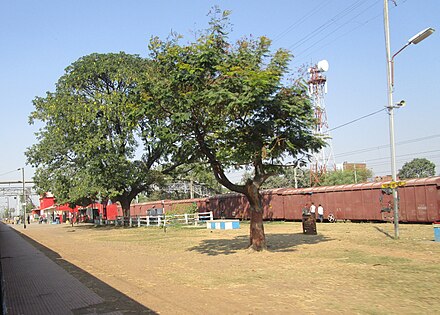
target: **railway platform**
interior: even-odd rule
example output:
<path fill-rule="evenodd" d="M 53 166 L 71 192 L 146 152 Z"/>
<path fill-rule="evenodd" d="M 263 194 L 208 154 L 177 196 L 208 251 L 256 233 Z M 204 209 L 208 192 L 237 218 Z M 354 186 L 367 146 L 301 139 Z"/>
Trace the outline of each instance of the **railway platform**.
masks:
<path fill-rule="evenodd" d="M 2 309 L 3 314 L 47 315 L 82 314 L 104 314 L 108 315 L 150 313 L 155 313 L 150 310 L 138 311 L 127 309 L 122 309 L 117 305 L 113 305 L 115 299 L 106 299 L 94 292 L 35 247 L 21 234 L 19 228 L 16 229 L 0 222 L 0 246 Z"/>

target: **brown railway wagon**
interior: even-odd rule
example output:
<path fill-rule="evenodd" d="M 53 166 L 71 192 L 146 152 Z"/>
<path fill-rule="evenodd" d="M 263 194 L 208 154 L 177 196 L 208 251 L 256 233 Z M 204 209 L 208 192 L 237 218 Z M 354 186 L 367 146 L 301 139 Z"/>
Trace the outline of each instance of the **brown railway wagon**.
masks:
<path fill-rule="evenodd" d="M 292 220 L 300 220 L 302 215 L 302 208 L 310 206 L 313 201 L 316 206 L 323 205 L 325 218 L 331 213 L 338 220 L 367 221 L 390 221 L 393 217 L 393 199 L 391 194 L 387 194 L 386 190 L 382 189 L 382 184 L 390 182 L 380 182 L 378 183 L 369 183 L 335 186 L 329 186 L 299 189 L 290 189 L 278 190 L 276 197 L 272 198 L 273 202 L 278 198 L 283 199 L 283 209 L 275 209 L 280 213 L 278 217 L 284 212 L 285 219 Z M 440 219 L 440 177 L 430 177 L 432 178 L 413 179 L 406 181 L 406 185 L 398 188 L 400 204 L 399 205 L 399 221 L 404 222 L 432 222 Z"/>
<path fill-rule="evenodd" d="M 385 219 L 383 215 L 384 211 L 383 203 L 387 204 L 388 195 L 384 195 L 381 188 L 381 183 L 367 183 L 363 184 L 358 184 L 335 186 L 328 186 L 303 189 L 286 189 L 280 197 L 284 199 L 284 203 L 286 218 L 297 220 L 301 219 L 302 213 L 302 208 L 309 207 L 312 202 L 317 206 L 320 204 L 324 207 L 324 216 L 327 217 L 331 214 L 338 220 L 369 221 L 381 221 Z"/>
<path fill-rule="evenodd" d="M 230 218 L 249 219 L 249 204 L 245 196 L 240 194 L 234 193 L 228 193 L 230 194 L 218 195 L 207 199 L 206 211 L 212 211 L 214 218 Z"/>
<path fill-rule="evenodd" d="M 427 178 L 415 179 L 407 182 L 403 188 L 399 188 L 399 195 L 400 199 L 399 208 L 400 209 L 399 216 L 399 220 L 405 222 L 432 222 L 440 219 L 440 177 Z"/>

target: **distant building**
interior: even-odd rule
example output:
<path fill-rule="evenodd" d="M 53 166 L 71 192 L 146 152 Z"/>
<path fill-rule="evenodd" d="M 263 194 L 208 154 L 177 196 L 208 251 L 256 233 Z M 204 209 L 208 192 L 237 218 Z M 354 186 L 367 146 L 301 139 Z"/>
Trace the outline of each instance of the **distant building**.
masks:
<path fill-rule="evenodd" d="M 352 163 L 344 162 L 342 166 L 342 170 L 355 170 L 366 169 L 367 167 L 366 163 Z"/>
<path fill-rule="evenodd" d="M 390 175 L 386 175 L 382 176 L 376 176 L 374 179 L 375 182 L 390 181 L 392 181 L 392 176 Z"/>

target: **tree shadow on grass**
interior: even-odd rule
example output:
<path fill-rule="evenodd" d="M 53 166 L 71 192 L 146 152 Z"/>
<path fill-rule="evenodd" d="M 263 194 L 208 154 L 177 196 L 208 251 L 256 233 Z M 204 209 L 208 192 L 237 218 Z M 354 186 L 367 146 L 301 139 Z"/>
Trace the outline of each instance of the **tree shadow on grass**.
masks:
<path fill-rule="evenodd" d="M 137 302 L 121 292 L 117 290 L 80 268 L 63 259 L 58 253 L 16 230 L 15 230 L 23 238 L 34 247 L 40 251 L 46 256 L 61 267 L 87 287 L 101 297 L 104 301 L 103 303 L 86 308 L 76 310 L 74 314 L 100 314 L 104 313 L 109 314 L 116 311 L 116 310 L 124 314 L 159 314 L 154 311 Z M 82 228 L 90 227 L 85 225 Z M 93 229 L 93 225 L 89 226 Z"/>
<path fill-rule="evenodd" d="M 330 241 L 331 239 L 322 235 L 306 235 L 302 233 L 292 233 L 276 234 L 270 233 L 272 234 L 266 234 L 266 239 L 268 246 L 267 250 L 271 252 L 292 252 L 297 250 L 296 247 L 303 244 L 317 244 L 317 243 Z M 234 254 L 240 251 L 247 250 L 249 243 L 249 236 L 238 236 L 232 239 L 211 239 L 203 240 L 199 245 L 189 248 L 188 251 L 195 251 L 209 256 L 226 255 Z"/>
<path fill-rule="evenodd" d="M 127 226 L 104 225 L 96 225 L 92 223 L 79 223 L 81 224 L 67 225 L 61 227 L 67 231 L 65 232 L 75 232 L 75 230 L 87 230 L 100 231 L 121 230 L 132 229 L 136 229 L 139 227 L 135 226 L 131 227 Z"/>
<path fill-rule="evenodd" d="M 80 223 L 78 224 L 72 224 L 74 225 L 68 224 L 62 227 L 62 228 L 69 229 L 73 229 L 88 230 L 92 229 L 101 230 L 111 230 L 118 229 L 131 228 L 127 226 L 103 225 L 96 225 L 92 223 Z"/>
<path fill-rule="evenodd" d="M 86 230 L 101 231 L 124 230 L 148 229 L 151 231 L 160 231 L 164 232 L 164 226 L 151 225 L 149 226 L 143 225 L 139 228 L 136 224 L 131 227 L 130 226 L 100 225 L 95 225 L 91 223 L 81 223 L 79 224 L 74 224 L 73 226 L 69 225 L 63 226 L 61 227 L 67 231 L 65 232 L 75 232 L 75 230 Z M 177 225 L 175 226 L 167 226 L 167 229 L 165 229 L 165 233 L 168 228 L 178 228 L 199 229 L 206 230 L 206 226 L 198 225 L 200 226 L 188 225 Z"/>

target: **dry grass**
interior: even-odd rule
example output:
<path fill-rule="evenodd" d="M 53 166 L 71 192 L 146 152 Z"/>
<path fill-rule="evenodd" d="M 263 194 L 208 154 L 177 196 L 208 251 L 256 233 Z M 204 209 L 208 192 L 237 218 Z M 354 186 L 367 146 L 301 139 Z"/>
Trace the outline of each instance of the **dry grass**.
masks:
<path fill-rule="evenodd" d="M 431 225 L 400 225 L 401 239 L 392 240 L 393 228 L 392 224 L 354 223 L 318 224 L 318 236 L 302 235 L 301 223 L 275 222 L 264 225 L 269 246 L 269 251 L 256 253 L 247 251 L 249 225 L 242 223 L 241 229 L 228 231 L 182 228 L 168 228 L 166 233 L 159 228 L 94 228 L 90 226 L 66 226 L 30 225 L 25 233 L 72 263 L 150 308 L 164 314 L 234 313 L 245 314 L 273 313 L 278 314 L 423 314 L 440 312 L 440 243 L 433 242 L 433 229 Z"/>

